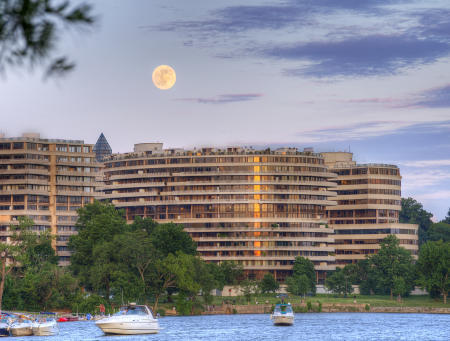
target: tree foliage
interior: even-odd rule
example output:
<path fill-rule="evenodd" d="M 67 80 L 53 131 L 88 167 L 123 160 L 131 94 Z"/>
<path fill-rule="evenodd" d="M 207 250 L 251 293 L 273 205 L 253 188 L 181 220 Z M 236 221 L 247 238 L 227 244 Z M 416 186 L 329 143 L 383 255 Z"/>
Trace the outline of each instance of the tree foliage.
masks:
<path fill-rule="evenodd" d="M 401 209 L 399 219 L 401 223 L 419 224 L 419 245 L 420 245 L 427 241 L 428 236 L 427 234 L 432 224 L 431 218 L 432 214 L 423 209 L 423 205 L 412 198 L 401 198 Z"/>
<path fill-rule="evenodd" d="M 314 265 L 311 260 L 303 257 L 296 257 L 293 267 L 293 274 L 286 279 L 287 291 L 295 295 L 301 295 L 303 296 L 310 292 L 315 295 L 316 289 L 316 275 Z"/>
<path fill-rule="evenodd" d="M 71 237 L 69 244 L 73 251 L 71 270 L 79 278 L 89 291 L 117 303 L 128 297 L 141 302 L 153 302 L 153 308 L 155 312 L 162 297 L 169 299 L 174 292 L 178 293 L 177 302 L 183 307 L 195 307 L 200 292 L 204 303 L 208 304 L 212 301 L 211 290 L 223 287 L 224 283 L 235 282 L 243 268 L 234 263 L 226 263 L 219 265 L 206 263 L 197 256 L 196 244 L 182 226 L 173 223 L 159 224 L 150 219 L 137 218 L 131 225 L 127 225 L 121 211 L 117 211 L 111 204 L 95 202 L 79 210 L 78 235 Z"/>
<path fill-rule="evenodd" d="M 311 291 L 311 282 L 307 275 L 303 274 L 301 274 L 302 275 L 288 277 L 286 280 L 287 287 L 287 291 L 293 295 L 304 296 Z"/>
<path fill-rule="evenodd" d="M 124 233 L 128 228 L 122 212 L 115 209 L 114 205 L 102 203 L 96 201 L 92 204 L 90 204 L 78 210 L 79 217 L 77 223 L 78 234 L 71 237 L 68 244 L 69 248 L 73 251 L 70 268 L 73 273 L 80 281 L 83 286 L 89 290 L 95 290 L 109 299 L 111 288 L 111 283 L 114 279 L 114 273 L 117 269 L 116 265 L 117 261 L 117 254 L 114 248 L 113 240 L 115 236 Z"/>
<path fill-rule="evenodd" d="M 395 235 L 389 235 L 380 243 L 381 247 L 378 253 L 370 257 L 369 258 L 367 281 L 371 290 L 378 294 L 390 294 L 392 299 L 394 292 L 394 288 L 399 282 L 401 277 L 404 282 L 405 290 L 403 290 L 404 294 L 408 294 L 414 287 L 415 271 L 412 255 L 409 251 L 399 246 L 399 241 Z"/>
<path fill-rule="evenodd" d="M 450 207 L 447 214 L 447 215 L 441 222 L 441 223 L 450 224 Z"/>
<path fill-rule="evenodd" d="M 66 0 L 0 0 L 0 72 L 4 72 L 7 67 L 32 67 L 44 65 L 47 76 L 58 75 L 63 75 L 74 68 L 74 63 L 69 61 L 66 56 L 60 56 L 54 57 L 61 31 L 65 29 L 76 27 L 88 27 L 94 23 L 94 18 L 91 13 L 91 5 L 84 3 L 72 5 L 74 1 Z"/>
<path fill-rule="evenodd" d="M 240 284 L 241 290 L 244 297 L 246 298 L 248 304 L 251 300 L 252 296 L 258 292 L 258 285 L 256 281 L 245 279 Z"/>
<path fill-rule="evenodd" d="M 267 293 L 274 293 L 278 290 L 280 285 L 279 284 L 271 273 L 267 273 L 260 282 L 259 284 L 259 288 L 260 292 L 264 294 Z"/>
<path fill-rule="evenodd" d="M 450 280 L 449 276 L 450 270 L 450 242 L 436 241 L 438 242 L 428 242 L 421 247 L 419 257 L 417 264 L 418 283 L 429 292 L 437 291 L 443 296 L 445 304 L 447 301 L 447 297 L 450 290 Z"/>
<path fill-rule="evenodd" d="M 293 277 L 295 278 L 304 275 L 308 278 L 309 282 L 309 286 L 312 293 L 315 294 L 316 290 L 316 273 L 315 271 L 313 262 L 307 258 L 301 257 L 296 257 L 293 267 Z"/>
<path fill-rule="evenodd" d="M 430 241 L 437 241 L 441 240 L 444 242 L 449 242 L 450 240 L 450 223 L 440 222 L 438 223 L 433 223 L 427 234 L 427 240 Z"/>
<path fill-rule="evenodd" d="M 66 307 L 72 303 L 79 292 L 78 283 L 66 269 L 58 267 L 56 254 L 51 245 L 52 238 L 48 232 L 37 234 L 30 230 L 34 222 L 28 218 L 20 217 L 18 226 L 10 226 L 13 233 L 9 244 L 0 243 L 3 251 L 10 256 L 5 268 L 7 277 L 5 289 L 5 305 L 8 309 L 35 310 Z"/>
<path fill-rule="evenodd" d="M 341 294 L 345 296 L 353 291 L 352 284 L 352 277 L 353 273 L 351 271 L 355 269 L 352 267 L 345 269 L 337 268 L 332 275 L 328 276 L 325 282 L 326 288 L 336 294 Z"/>

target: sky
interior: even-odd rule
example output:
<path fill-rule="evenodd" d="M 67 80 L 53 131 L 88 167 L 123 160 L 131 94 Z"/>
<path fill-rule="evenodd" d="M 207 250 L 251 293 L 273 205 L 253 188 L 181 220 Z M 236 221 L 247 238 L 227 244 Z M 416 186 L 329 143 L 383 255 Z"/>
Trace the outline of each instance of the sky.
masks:
<path fill-rule="evenodd" d="M 97 19 L 95 27 L 83 30 L 66 30 L 61 34 L 57 54 L 68 55 L 78 67 L 64 79 L 43 80 L 42 70 L 11 69 L 0 78 L 0 131 L 7 136 L 19 136 L 24 132 L 38 132 L 45 138 L 81 139 L 88 143 L 95 143 L 100 133 L 104 133 L 115 153 L 131 151 L 135 142 L 163 142 L 166 147 L 183 148 L 238 145 L 258 147 L 275 146 L 313 147 L 317 151 L 352 151 L 358 163 L 385 163 L 399 165 L 402 176 L 402 197 L 414 197 L 438 220 L 445 218 L 450 206 L 450 0 L 287 0 L 281 1 L 237 0 L 95 0 L 93 11 Z M 152 83 L 152 69 L 161 64 L 169 65 L 176 70 L 177 82 L 171 90 L 159 90 Z"/>

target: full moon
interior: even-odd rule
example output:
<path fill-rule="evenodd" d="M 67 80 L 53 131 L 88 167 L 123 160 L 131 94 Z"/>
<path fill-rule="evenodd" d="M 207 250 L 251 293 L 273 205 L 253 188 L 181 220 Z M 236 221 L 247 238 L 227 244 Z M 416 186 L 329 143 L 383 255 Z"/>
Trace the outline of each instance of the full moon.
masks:
<path fill-rule="evenodd" d="M 154 69 L 152 76 L 152 79 L 155 86 L 160 89 L 165 90 L 172 88 L 176 81 L 176 74 L 173 68 L 167 65 L 160 65 Z"/>

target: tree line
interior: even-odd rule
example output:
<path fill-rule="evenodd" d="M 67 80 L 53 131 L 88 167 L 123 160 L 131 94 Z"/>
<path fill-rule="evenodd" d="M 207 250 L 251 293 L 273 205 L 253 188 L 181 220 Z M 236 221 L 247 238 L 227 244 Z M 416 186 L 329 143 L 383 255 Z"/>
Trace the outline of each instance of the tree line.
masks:
<path fill-rule="evenodd" d="M 233 262 L 224 262 L 220 264 L 206 263 L 198 255 L 195 243 L 181 225 L 170 223 L 160 224 L 150 219 L 136 218 L 132 224 L 127 224 L 122 211 L 107 203 L 95 202 L 80 209 L 77 225 L 78 233 L 70 238 L 69 247 L 73 252 L 70 267 L 58 267 L 58 259 L 52 246 L 54 236 L 46 232 L 38 234 L 31 231 L 34 222 L 28 218 L 19 218 L 19 226 L 11 226 L 11 235 L 8 243 L 0 242 L 0 308 L 15 310 L 70 309 L 81 312 L 93 312 L 101 303 L 110 308 L 129 301 L 136 301 L 152 305 L 156 312 L 161 301 L 173 304 L 179 312 L 187 314 L 212 302 L 211 290 L 216 289 L 222 290 L 225 285 L 239 285 L 248 303 L 255 292 L 267 293 L 276 292 L 280 285 L 269 272 L 260 282 L 244 279 L 242 266 Z M 329 273 L 325 284 L 329 290 L 344 295 L 352 292 L 352 284 L 358 284 L 362 294 L 408 295 L 416 284 L 424 288 L 434 297 L 442 295 L 446 301 L 449 289 L 450 243 L 448 237 L 450 214 L 440 223 L 430 225 L 425 232 L 427 241 L 423 241 L 420 249 L 419 258 L 416 263 L 409 252 L 400 246 L 396 236 L 389 236 L 382 242 L 380 251 L 366 259 Z M 306 258 L 298 257 L 294 260 L 292 276 L 286 279 L 287 289 L 291 294 L 303 296 L 316 291 L 316 277 L 313 263 Z M 415 220 L 423 213 L 419 210 Z"/>
<path fill-rule="evenodd" d="M 361 294 L 369 295 L 374 294 L 396 296 L 400 299 L 409 295 L 416 285 L 427 290 L 432 297 L 443 296 L 444 303 L 447 303 L 447 297 L 450 290 L 450 242 L 438 241 L 429 241 L 421 246 L 417 263 L 413 258 L 410 252 L 399 245 L 399 241 L 396 236 L 391 235 L 382 240 L 379 252 L 355 264 L 348 264 L 343 269 L 339 268 L 327 278 L 325 286 L 334 293 L 346 295 L 353 292 L 352 284 L 359 285 Z"/>

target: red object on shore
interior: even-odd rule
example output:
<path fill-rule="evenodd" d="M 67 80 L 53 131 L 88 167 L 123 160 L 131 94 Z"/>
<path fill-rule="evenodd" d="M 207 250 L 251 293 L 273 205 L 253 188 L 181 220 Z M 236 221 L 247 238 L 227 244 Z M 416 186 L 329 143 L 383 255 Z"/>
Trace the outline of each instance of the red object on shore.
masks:
<path fill-rule="evenodd" d="M 60 317 L 58 320 L 58 322 L 66 322 L 69 320 L 65 317 Z"/>

